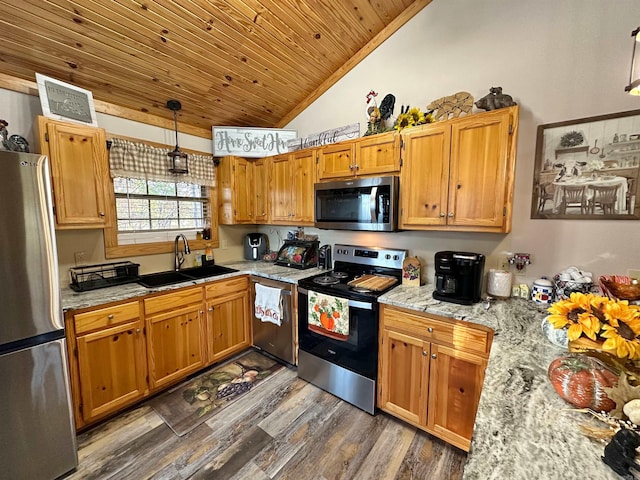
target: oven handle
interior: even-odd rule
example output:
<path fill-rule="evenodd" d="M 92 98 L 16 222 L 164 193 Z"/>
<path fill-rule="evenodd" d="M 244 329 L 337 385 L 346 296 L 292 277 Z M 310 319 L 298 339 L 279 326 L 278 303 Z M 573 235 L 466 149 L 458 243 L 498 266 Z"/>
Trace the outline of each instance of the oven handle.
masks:
<path fill-rule="evenodd" d="M 370 197 L 370 208 L 371 222 L 374 223 L 377 221 L 377 213 L 378 187 L 376 186 L 377 187 L 372 187 Z"/>
<path fill-rule="evenodd" d="M 366 310 L 372 310 L 375 308 L 374 307 L 373 303 L 359 301 L 348 299 L 348 305 L 349 307 L 361 309 Z M 308 295 L 308 290 L 303 288 L 298 288 L 298 293 L 305 295 Z"/>

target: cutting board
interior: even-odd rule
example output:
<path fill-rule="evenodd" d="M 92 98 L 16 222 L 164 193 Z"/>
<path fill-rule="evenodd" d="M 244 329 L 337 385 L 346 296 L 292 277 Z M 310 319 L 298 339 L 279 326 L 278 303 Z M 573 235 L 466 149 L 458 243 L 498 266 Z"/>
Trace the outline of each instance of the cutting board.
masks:
<path fill-rule="evenodd" d="M 360 277 L 350 281 L 348 283 L 350 286 L 362 288 L 374 291 L 381 291 L 393 285 L 399 281 L 396 278 L 382 275 L 367 274 Z"/>

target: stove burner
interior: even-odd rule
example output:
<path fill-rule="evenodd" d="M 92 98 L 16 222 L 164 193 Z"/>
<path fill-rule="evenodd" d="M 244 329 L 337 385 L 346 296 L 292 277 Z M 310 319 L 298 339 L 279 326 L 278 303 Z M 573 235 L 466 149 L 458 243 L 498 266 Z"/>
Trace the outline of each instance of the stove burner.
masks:
<path fill-rule="evenodd" d="M 325 276 L 318 277 L 313 279 L 313 282 L 318 284 L 321 285 L 331 285 L 339 283 L 339 279 L 335 277 L 327 275 L 323 275 Z"/>
<path fill-rule="evenodd" d="M 347 276 L 349 275 L 345 272 L 337 271 L 332 271 L 330 275 L 333 277 L 340 279 L 349 277 Z"/>

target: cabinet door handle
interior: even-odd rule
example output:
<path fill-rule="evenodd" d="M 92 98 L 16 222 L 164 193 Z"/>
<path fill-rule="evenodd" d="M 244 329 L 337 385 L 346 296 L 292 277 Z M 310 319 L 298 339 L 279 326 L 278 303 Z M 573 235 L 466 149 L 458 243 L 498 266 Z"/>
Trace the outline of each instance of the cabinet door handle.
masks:
<path fill-rule="evenodd" d="M 432 359 L 436 359 L 437 358 L 437 354 L 433 353 L 431 356 Z"/>
<path fill-rule="evenodd" d="M 434 331 L 433 327 L 428 327 L 427 330 L 430 334 L 431 333 Z"/>
<path fill-rule="evenodd" d="M 212 306 L 208 308 L 208 311 L 211 312 L 214 310 L 214 307 Z"/>
<path fill-rule="evenodd" d="M 136 333 L 141 333 L 141 329 L 139 328 L 137 328 L 136 331 Z"/>
<path fill-rule="evenodd" d="M 203 312 L 205 311 L 201 310 L 199 312 L 201 315 L 205 313 Z"/>
<path fill-rule="evenodd" d="M 109 314 L 107 318 L 110 320 L 113 320 L 114 319 L 114 315 L 113 314 Z"/>
<path fill-rule="evenodd" d="M 443 212 L 442 212 L 438 215 L 442 218 L 446 217 L 445 216 L 445 213 Z"/>
<path fill-rule="evenodd" d="M 103 212 L 99 212 L 99 216 L 102 217 L 106 216 L 105 215 L 105 213 Z"/>
<path fill-rule="evenodd" d="M 354 165 L 356 172 L 359 168 L 359 167 L 356 163 L 355 166 Z"/>
<path fill-rule="evenodd" d="M 449 212 L 448 217 L 452 218 L 453 216 L 454 218 L 454 214 L 453 212 Z"/>
<path fill-rule="evenodd" d="M 350 171 L 351 170 L 353 170 L 353 166 L 351 163 L 349 166 Z"/>
<path fill-rule="evenodd" d="M 428 354 L 424 349 L 422 352 L 423 356 L 427 356 Z"/>

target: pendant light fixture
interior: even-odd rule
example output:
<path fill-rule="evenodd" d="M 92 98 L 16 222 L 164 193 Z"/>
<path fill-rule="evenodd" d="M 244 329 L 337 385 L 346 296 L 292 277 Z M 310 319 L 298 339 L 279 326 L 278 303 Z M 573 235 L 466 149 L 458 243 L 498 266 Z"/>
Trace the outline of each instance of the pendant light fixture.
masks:
<path fill-rule="evenodd" d="M 640 57 L 640 48 L 636 48 L 640 40 L 640 27 L 639 27 L 632 31 L 631 35 L 633 39 L 633 45 L 629 80 L 629 84 L 625 87 L 625 91 L 633 95 L 640 95 Z"/>
<path fill-rule="evenodd" d="M 171 160 L 171 165 L 168 171 L 175 174 L 188 174 L 188 154 L 180 151 L 178 144 L 177 114 L 177 113 L 181 108 L 181 103 L 177 100 L 168 100 L 166 106 L 166 107 L 174 112 L 174 121 L 176 141 L 175 149 L 167 154 Z"/>

